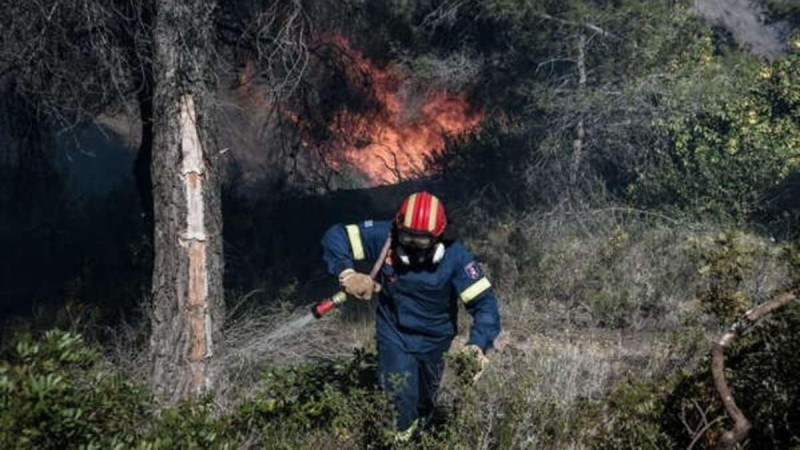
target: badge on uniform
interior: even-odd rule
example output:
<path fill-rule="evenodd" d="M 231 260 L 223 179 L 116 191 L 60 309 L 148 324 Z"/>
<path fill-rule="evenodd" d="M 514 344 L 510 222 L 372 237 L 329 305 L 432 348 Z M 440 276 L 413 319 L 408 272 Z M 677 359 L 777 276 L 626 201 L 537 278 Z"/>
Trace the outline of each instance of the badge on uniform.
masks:
<path fill-rule="evenodd" d="M 464 269 L 466 274 L 470 279 L 477 280 L 481 275 L 481 271 L 478 263 L 473 261 L 466 265 Z"/>

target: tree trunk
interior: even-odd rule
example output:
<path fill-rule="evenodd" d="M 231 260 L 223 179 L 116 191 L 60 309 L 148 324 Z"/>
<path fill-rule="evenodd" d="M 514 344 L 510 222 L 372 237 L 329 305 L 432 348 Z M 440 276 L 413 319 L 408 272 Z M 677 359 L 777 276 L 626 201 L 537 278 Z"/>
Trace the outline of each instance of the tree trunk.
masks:
<path fill-rule="evenodd" d="M 220 162 L 213 144 L 214 121 L 211 105 L 213 85 L 209 71 L 212 48 L 212 18 L 214 3 L 209 0 L 157 0 L 154 34 L 154 56 L 153 149 L 151 171 L 153 183 L 154 217 L 153 327 L 150 346 L 153 363 L 152 381 L 156 391 L 165 399 L 171 402 L 204 394 L 216 384 L 211 359 L 221 357 L 221 329 L 224 316 L 221 201 L 220 196 Z"/>
<path fill-rule="evenodd" d="M 570 172 L 570 184 L 574 187 L 577 183 L 583 158 L 585 133 L 584 120 L 581 115 L 576 126 L 576 137 L 573 142 L 572 166 Z M 587 80 L 585 60 L 586 35 L 582 32 L 578 39 L 578 43 L 577 47 L 578 53 L 577 63 L 578 81 L 578 87 L 577 91 L 580 96 L 584 91 Z"/>

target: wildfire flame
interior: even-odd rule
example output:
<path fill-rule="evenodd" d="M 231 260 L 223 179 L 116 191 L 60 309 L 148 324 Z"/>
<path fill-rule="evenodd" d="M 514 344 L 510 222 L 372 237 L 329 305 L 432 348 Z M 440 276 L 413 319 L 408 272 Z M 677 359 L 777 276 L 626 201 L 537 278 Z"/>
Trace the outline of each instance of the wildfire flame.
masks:
<path fill-rule="evenodd" d="M 394 65 L 380 66 L 352 48 L 345 37 L 324 36 L 324 44 L 332 46 L 338 54 L 343 55 L 344 69 L 350 88 L 359 93 L 368 93 L 370 107 L 365 110 L 356 111 L 343 106 L 322 124 L 319 118 L 281 107 L 281 116 L 296 124 L 302 147 L 317 154 L 335 169 L 352 168 L 364 174 L 368 178 L 367 185 L 386 184 L 423 175 L 427 160 L 435 153 L 444 149 L 446 138 L 471 131 L 479 125 L 484 115 L 482 110 L 470 106 L 465 94 L 452 92 L 442 89 L 412 94 L 410 76 Z M 256 68 L 253 60 L 246 60 L 239 74 L 238 103 L 245 106 L 248 114 L 255 123 L 263 123 L 268 119 L 271 100 L 267 90 L 256 82 Z M 327 128 L 328 133 L 318 133 L 320 127 Z"/>
<path fill-rule="evenodd" d="M 465 95 L 441 90 L 427 93 L 415 108 L 403 99 L 403 88 L 407 78 L 394 66 L 379 67 L 358 51 L 351 48 L 347 40 L 342 37 L 335 37 L 332 42 L 352 58 L 353 64 L 347 70 L 368 77 L 373 90 L 373 95 L 378 104 L 378 114 L 366 118 L 346 109 L 339 111 L 329 127 L 336 140 L 333 145 L 334 164 L 344 163 L 357 169 L 369 177 L 372 184 L 386 184 L 422 174 L 427 157 L 444 148 L 446 137 L 464 133 L 476 128 L 483 117 L 483 112 L 470 107 Z"/>

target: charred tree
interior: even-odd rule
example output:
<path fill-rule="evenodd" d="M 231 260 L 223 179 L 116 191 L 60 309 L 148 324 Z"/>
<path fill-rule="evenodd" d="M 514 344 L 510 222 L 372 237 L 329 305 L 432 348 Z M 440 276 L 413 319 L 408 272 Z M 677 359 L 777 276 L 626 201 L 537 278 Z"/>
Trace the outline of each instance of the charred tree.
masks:
<path fill-rule="evenodd" d="M 215 120 L 212 106 L 213 78 L 209 72 L 213 35 L 212 21 L 215 5 L 212 0 L 157 0 L 155 25 L 153 33 L 154 55 L 153 149 L 151 170 L 154 201 L 154 247 L 155 253 L 153 286 L 154 304 L 151 343 L 151 353 L 153 366 L 152 381 L 157 391 L 170 401 L 204 394 L 215 384 L 211 361 L 221 353 L 221 330 L 224 314 L 222 275 L 223 262 L 221 233 L 220 166 L 213 137 Z"/>

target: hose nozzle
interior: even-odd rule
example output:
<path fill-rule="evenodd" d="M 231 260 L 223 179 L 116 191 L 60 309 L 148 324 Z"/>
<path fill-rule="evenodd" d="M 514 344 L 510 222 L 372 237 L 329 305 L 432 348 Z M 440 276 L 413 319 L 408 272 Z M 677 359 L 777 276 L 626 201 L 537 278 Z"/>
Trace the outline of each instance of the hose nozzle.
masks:
<path fill-rule="evenodd" d="M 333 295 L 331 298 L 322 300 L 322 301 L 312 306 L 311 311 L 313 315 L 316 319 L 319 319 L 333 310 L 342 304 L 347 300 L 347 296 L 344 292 L 340 291 Z"/>

